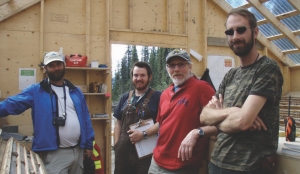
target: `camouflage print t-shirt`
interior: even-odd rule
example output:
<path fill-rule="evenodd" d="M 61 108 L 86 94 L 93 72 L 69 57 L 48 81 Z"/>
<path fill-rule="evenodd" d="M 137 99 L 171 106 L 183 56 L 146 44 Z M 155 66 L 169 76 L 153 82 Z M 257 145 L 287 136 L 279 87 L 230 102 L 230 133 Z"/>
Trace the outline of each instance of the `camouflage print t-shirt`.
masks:
<path fill-rule="evenodd" d="M 242 107 L 245 101 L 249 95 L 255 95 L 264 96 L 268 99 L 258 115 L 263 121 L 267 127 L 267 131 L 246 131 L 228 134 L 223 132 L 219 132 L 212 154 L 211 162 L 222 168 L 241 171 L 251 171 L 257 169 L 261 164 L 263 156 L 277 151 L 278 143 L 279 119 L 279 103 L 281 98 L 282 92 L 283 78 L 279 67 L 275 61 L 264 56 L 253 64 L 241 68 L 241 67 L 231 69 L 225 76 L 216 95 L 222 94 L 224 99 L 223 107 Z"/>

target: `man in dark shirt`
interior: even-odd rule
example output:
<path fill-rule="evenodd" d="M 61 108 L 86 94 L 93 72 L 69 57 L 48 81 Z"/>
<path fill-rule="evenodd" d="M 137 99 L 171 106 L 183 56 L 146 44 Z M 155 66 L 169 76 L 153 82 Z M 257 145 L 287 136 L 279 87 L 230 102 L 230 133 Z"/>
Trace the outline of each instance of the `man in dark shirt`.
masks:
<path fill-rule="evenodd" d="M 152 71 L 150 67 L 147 63 L 143 62 L 136 62 L 133 66 L 131 70 L 132 82 L 135 89 L 122 95 L 119 103 L 114 111 L 114 117 L 117 119 L 114 130 L 114 138 L 115 146 L 114 144 L 115 156 L 115 174 L 129 173 L 132 174 L 147 174 L 150 164 L 152 156 L 149 156 L 142 159 L 138 159 L 134 143 L 150 136 L 152 133 L 146 131 L 142 132 L 138 131 L 129 131 L 129 125 L 136 123 L 141 119 L 144 120 L 151 118 L 155 121 L 156 119 L 161 92 L 153 90 L 148 86 L 152 78 Z"/>

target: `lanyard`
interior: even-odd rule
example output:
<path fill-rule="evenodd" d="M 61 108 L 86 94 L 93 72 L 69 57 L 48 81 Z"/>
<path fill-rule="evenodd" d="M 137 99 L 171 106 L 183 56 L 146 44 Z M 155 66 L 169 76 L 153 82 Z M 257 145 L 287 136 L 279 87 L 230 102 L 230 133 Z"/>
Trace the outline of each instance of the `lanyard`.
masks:
<path fill-rule="evenodd" d="M 133 94 L 130 101 L 135 109 L 135 105 L 141 100 L 139 99 L 142 99 L 146 93 L 149 89 L 149 87 L 138 99 L 134 104 L 133 101 L 135 97 L 135 91 L 134 89 Z"/>
<path fill-rule="evenodd" d="M 63 84 L 64 101 L 64 112 L 62 114 L 63 117 L 65 118 L 67 114 L 66 113 L 66 96 L 65 81 Z M 54 91 L 51 87 L 51 85 L 49 81 L 49 78 L 48 80 L 50 88 L 49 91 L 50 89 L 50 94 L 52 109 L 53 112 L 54 110 L 52 98 L 52 91 Z M 59 103 L 60 103 L 58 98 L 57 101 Z M 53 114 L 55 113 L 54 111 Z"/>

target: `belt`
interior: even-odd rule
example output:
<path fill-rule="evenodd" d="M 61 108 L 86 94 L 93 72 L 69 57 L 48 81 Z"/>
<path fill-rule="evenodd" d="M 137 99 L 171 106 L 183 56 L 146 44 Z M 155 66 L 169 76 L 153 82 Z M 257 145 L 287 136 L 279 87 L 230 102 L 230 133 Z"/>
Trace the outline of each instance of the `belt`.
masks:
<path fill-rule="evenodd" d="M 65 149 L 71 149 L 75 148 L 80 144 L 76 144 L 76 145 L 68 147 L 60 147 L 58 148 Z"/>

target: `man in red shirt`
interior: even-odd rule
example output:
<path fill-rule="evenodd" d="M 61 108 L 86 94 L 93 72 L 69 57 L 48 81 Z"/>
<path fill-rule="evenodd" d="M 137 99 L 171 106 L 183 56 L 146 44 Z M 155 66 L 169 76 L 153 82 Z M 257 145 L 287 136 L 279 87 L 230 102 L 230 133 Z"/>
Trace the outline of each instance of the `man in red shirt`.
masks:
<path fill-rule="evenodd" d="M 152 174 L 161 173 L 172 173 L 177 174 L 185 173 L 198 174 L 208 149 L 209 136 L 217 133 L 218 130 L 213 126 L 205 126 L 200 124 L 199 116 L 204 106 L 208 103 L 215 92 L 211 85 L 205 81 L 199 80 L 192 74 L 192 64 L 189 55 L 186 51 L 176 49 L 169 53 L 166 59 L 166 68 L 173 83 L 162 93 L 158 109 L 157 122 L 154 126 L 158 129 L 158 135 L 157 145 L 153 152 L 153 156 L 148 173 Z"/>

